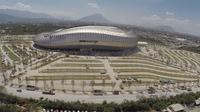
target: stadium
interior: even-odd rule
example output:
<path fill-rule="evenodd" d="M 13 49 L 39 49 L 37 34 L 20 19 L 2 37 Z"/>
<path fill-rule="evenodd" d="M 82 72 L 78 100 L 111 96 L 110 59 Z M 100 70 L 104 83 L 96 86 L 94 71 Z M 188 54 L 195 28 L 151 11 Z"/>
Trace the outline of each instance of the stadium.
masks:
<path fill-rule="evenodd" d="M 135 48 L 137 45 L 137 36 L 132 32 L 123 30 L 116 27 L 106 26 L 80 26 L 82 27 L 77 27 L 66 29 L 60 29 L 53 32 L 40 34 L 35 37 L 34 40 L 35 45 L 43 48 L 58 49 L 92 49 L 115 50 L 119 50 Z"/>

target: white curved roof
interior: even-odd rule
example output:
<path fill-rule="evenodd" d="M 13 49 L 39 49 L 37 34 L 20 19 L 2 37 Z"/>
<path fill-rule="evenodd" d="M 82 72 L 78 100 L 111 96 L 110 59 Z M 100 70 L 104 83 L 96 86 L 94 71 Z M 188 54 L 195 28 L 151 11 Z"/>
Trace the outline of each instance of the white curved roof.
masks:
<path fill-rule="evenodd" d="M 67 34 L 82 33 L 98 33 L 103 34 L 114 35 L 118 36 L 127 37 L 129 36 L 127 32 L 120 29 L 116 27 L 106 26 L 80 26 L 82 27 L 69 28 L 71 29 L 58 30 L 52 33 L 51 35 L 62 35 Z"/>

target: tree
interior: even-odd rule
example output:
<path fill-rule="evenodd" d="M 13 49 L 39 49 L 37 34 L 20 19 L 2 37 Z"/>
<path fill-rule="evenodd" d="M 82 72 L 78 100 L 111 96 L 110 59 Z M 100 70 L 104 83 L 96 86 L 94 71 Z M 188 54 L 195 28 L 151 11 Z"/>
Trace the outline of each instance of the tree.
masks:
<path fill-rule="evenodd" d="M 25 77 L 26 85 L 29 85 L 30 84 L 28 78 L 29 77 Z"/>
<path fill-rule="evenodd" d="M 112 91 L 114 91 L 114 88 L 116 84 L 116 82 L 112 82 L 111 84 L 112 88 Z"/>
<path fill-rule="evenodd" d="M 73 80 L 71 80 L 72 90 L 73 91 L 74 91 L 75 81 Z"/>
<path fill-rule="evenodd" d="M 131 84 L 132 86 L 132 81 L 128 81 L 128 88 L 130 91 Z"/>
<path fill-rule="evenodd" d="M 32 54 L 30 57 L 30 65 L 32 68 Z"/>
<path fill-rule="evenodd" d="M 7 71 L 3 70 L 3 74 L 4 82 L 5 86 L 7 83 L 7 79 L 5 73 Z"/>
<path fill-rule="evenodd" d="M 64 86 L 65 80 L 63 78 L 61 81 L 62 90 L 64 90 Z"/>
<path fill-rule="evenodd" d="M 22 109 L 21 109 L 15 105 L 11 104 L 8 104 L 4 105 L 0 105 L 0 112 L 26 112 Z"/>
<path fill-rule="evenodd" d="M 175 85 L 177 83 L 172 84 L 173 89 L 175 89 Z"/>
<path fill-rule="evenodd" d="M 18 82 L 19 88 L 21 86 L 21 82 L 22 82 L 20 77 L 18 77 Z"/>
<path fill-rule="evenodd" d="M 38 82 L 38 78 L 36 76 L 35 81 L 35 86 L 37 86 Z"/>
<path fill-rule="evenodd" d="M 104 77 L 102 80 L 103 87 L 102 89 L 104 92 L 105 86 L 105 84 L 106 82 Z"/>
<path fill-rule="evenodd" d="M 95 81 L 93 80 L 91 80 L 90 83 L 92 90 L 94 90 Z"/>
<path fill-rule="evenodd" d="M 199 77 L 197 81 L 197 86 L 199 86 L 199 80 L 200 82 Z"/>
<path fill-rule="evenodd" d="M 186 81 L 184 80 L 183 84 L 184 82 L 184 86 L 186 86 Z"/>
<path fill-rule="evenodd" d="M 178 80 L 177 84 L 177 88 L 181 87 L 180 86 L 180 82 Z"/>
<path fill-rule="evenodd" d="M 50 83 L 51 83 L 51 89 L 54 89 L 54 83 L 52 79 Z"/>
<path fill-rule="evenodd" d="M 46 80 L 43 80 L 44 91 L 45 90 L 49 89 L 48 88 L 48 84 L 47 86 Z"/>
<path fill-rule="evenodd" d="M 14 60 L 13 65 L 13 70 L 16 71 L 16 62 Z"/>
<path fill-rule="evenodd" d="M 84 81 L 82 81 L 82 92 L 86 92 L 84 91 L 86 84 L 86 82 Z"/>

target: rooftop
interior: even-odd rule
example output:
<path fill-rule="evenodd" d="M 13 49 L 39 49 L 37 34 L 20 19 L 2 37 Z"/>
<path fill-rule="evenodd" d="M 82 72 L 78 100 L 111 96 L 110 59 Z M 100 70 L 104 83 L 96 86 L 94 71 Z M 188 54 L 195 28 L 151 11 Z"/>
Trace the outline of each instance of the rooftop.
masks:
<path fill-rule="evenodd" d="M 184 110 L 184 107 L 180 104 L 176 103 L 178 104 L 173 104 L 168 107 L 172 110 L 174 111 L 172 112 L 178 112 Z"/>
<path fill-rule="evenodd" d="M 54 35 L 62 35 L 67 34 L 82 33 L 94 33 L 109 34 L 119 36 L 125 37 L 129 37 L 129 33 L 116 27 L 106 26 L 80 26 L 82 27 L 77 27 L 66 29 L 61 29 L 56 31 L 51 34 Z"/>

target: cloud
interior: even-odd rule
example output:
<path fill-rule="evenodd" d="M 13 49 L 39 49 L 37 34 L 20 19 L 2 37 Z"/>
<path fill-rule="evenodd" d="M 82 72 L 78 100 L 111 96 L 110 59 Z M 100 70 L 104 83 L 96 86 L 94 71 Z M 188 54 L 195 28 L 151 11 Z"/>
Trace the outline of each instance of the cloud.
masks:
<path fill-rule="evenodd" d="M 195 25 L 199 27 L 200 27 L 200 23 L 198 24 Z"/>
<path fill-rule="evenodd" d="M 100 6 L 96 3 L 92 2 L 94 3 L 88 3 L 88 6 L 92 7 L 90 8 L 100 9 Z"/>
<path fill-rule="evenodd" d="M 16 3 L 15 7 L 19 8 L 28 9 L 32 7 L 30 5 L 19 2 L 17 3 Z"/>
<path fill-rule="evenodd" d="M 176 15 L 172 12 L 168 12 L 168 10 L 165 14 L 168 16 L 173 16 Z"/>
<path fill-rule="evenodd" d="M 153 14 L 153 15 L 141 17 L 140 19 L 137 19 L 137 25 L 140 25 L 148 27 L 162 26 L 162 25 L 166 26 L 170 26 L 174 28 L 176 32 L 177 31 L 185 33 L 189 33 L 197 35 L 200 35 L 200 31 L 199 33 L 200 27 L 200 23 L 198 23 L 191 21 L 188 19 L 181 19 L 177 17 L 173 16 L 162 16 L 155 14 Z"/>
<path fill-rule="evenodd" d="M 190 20 L 186 19 L 170 18 L 163 18 L 164 22 L 167 22 L 165 23 L 173 25 L 173 22 L 175 24 L 182 25 L 186 25 L 190 24 Z"/>
<path fill-rule="evenodd" d="M 163 25 L 168 25 L 176 27 L 181 26 L 187 25 L 190 24 L 190 20 L 186 19 L 181 19 L 174 17 L 170 17 L 166 16 L 168 17 L 164 17 L 154 14 L 152 15 L 148 17 L 149 16 L 145 17 L 142 17 L 142 19 L 140 21 L 146 24 L 147 22 L 150 26 Z"/>
<path fill-rule="evenodd" d="M 17 3 L 11 6 L 12 5 L 8 6 L 10 5 L 0 5 L 0 9 L 9 9 L 22 10 L 27 10 L 32 8 L 30 5 L 22 3 L 23 2 L 17 2 Z"/>
<path fill-rule="evenodd" d="M 164 1 L 166 0 L 138 0 L 140 1 L 153 3 L 159 3 Z"/>
<path fill-rule="evenodd" d="M 155 14 L 153 15 L 148 19 L 154 20 L 152 21 L 157 21 L 163 19 L 161 17 Z"/>

